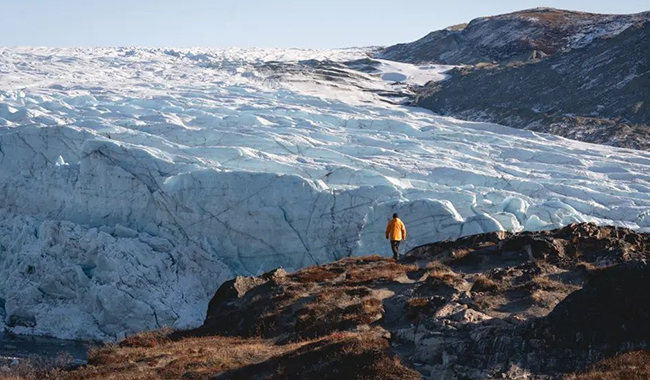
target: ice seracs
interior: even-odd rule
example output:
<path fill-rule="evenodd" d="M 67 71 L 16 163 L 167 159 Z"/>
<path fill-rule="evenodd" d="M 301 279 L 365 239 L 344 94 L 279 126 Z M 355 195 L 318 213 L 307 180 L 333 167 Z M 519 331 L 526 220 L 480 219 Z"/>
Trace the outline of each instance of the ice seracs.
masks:
<path fill-rule="evenodd" d="M 201 324 L 208 301 L 220 283 L 236 274 L 257 274 L 282 265 L 287 271 L 352 255 L 391 254 L 382 234 L 388 217 L 398 211 L 410 231 L 404 250 L 426 243 L 489 231 L 549 228 L 579 221 L 615 224 L 643 230 L 650 228 L 650 153 L 593 145 L 495 125 L 465 122 L 394 104 L 385 98 L 395 85 L 381 76 L 396 69 L 367 73 L 330 66 L 310 83 L 315 58 L 340 62 L 364 57 L 365 51 L 241 50 L 90 49 L 4 49 L 0 49 L 0 293 L 4 326 L 17 333 L 45 334 L 65 338 L 115 339 L 135 331 L 167 325 L 180 328 Z M 435 80 L 438 69 L 400 66 L 401 72 L 411 79 L 421 74 Z M 337 69 L 340 75 L 327 79 Z"/>

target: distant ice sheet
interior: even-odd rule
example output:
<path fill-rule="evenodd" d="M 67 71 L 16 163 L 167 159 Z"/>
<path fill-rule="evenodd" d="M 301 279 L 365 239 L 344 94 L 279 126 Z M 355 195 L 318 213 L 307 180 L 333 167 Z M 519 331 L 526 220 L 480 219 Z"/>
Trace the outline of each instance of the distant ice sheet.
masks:
<path fill-rule="evenodd" d="M 394 81 L 415 85 L 444 78 L 444 67 L 414 67 L 380 60 L 376 71 L 360 72 L 342 66 L 320 64 L 366 58 L 367 50 L 248 50 L 94 49 L 0 48 L 0 316 L 6 328 L 18 333 L 45 334 L 63 338 L 116 339 L 128 333 L 167 325 L 182 328 L 201 324 L 208 301 L 220 283 L 236 274 L 255 274 L 280 266 L 295 269 L 352 255 L 391 254 L 382 232 L 390 215 L 398 211 L 409 231 L 404 251 L 422 243 L 497 230 L 547 229 L 583 220 L 650 230 L 650 153 L 587 144 L 491 124 L 469 123 L 386 102 L 386 93 L 401 88 Z"/>

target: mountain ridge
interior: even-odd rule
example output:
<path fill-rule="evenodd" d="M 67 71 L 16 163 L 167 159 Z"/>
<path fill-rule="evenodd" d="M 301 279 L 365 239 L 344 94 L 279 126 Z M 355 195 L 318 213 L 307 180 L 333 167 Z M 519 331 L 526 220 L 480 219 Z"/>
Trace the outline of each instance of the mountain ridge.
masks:
<path fill-rule="evenodd" d="M 433 32 L 414 42 L 394 45 L 383 49 L 376 55 L 380 58 L 411 63 L 421 63 L 430 62 L 454 65 L 486 62 L 504 63 L 527 60 L 536 51 L 546 56 L 583 46 L 600 36 L 614 36 L 633 24 L 642 20 L 650 20 L 650 11 L 624 15 L 601 14 L 563 10 L 552 8 L 534 8 L 500 15 L 481 17 L 472 20 L 462 28 L 449 27 Z"/>
<path fill-rule="evenodd" d="M 447 80 L 430 83 L 418 90 L 414 104 L 441 114 L 477 121 L 493 122 L 513 127 L 554 134 L 581 141 L 642 150 L 650 150 L 650 89 L 650 58 L 648 54 L 648 28 L 650 12 L 625 15 L 611 15 L 559 10 L 550 8 L 537 8 L 507 14 L 474 19 L 462 29 L 436 31 L 415 42 L 388 47 L 379 53 L 378 57 L 413 63 L 442 63 L 459 65 L 448 72 Z"/>
<path fill-rule="evenodd" d="M 587 46 L 537 60 L 518 64 L 487 66 L 461 67 L 448 72 L 449 80 L 429 84 L 419 92 L 415 104 L 444 115 L 451 115 L 475 121 L 489 121 L 524 129 L 555 134 L 583 141 L 644 150 L 650 149 L 650 56 L 646 53 L 650 47 L 650 20 L 631 26 L 620 34 L 609 38 L 599 38 Z"/>

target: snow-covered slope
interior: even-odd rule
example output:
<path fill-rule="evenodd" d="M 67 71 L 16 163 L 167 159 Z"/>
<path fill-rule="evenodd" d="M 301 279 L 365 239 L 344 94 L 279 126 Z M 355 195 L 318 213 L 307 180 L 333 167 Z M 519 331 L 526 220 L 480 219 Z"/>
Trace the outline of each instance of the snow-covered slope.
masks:
<path fill-rule="evenodd" d="M 219 283 L 236 274 L 255 274 L 279 266 L 294 269 L 351 255 L 390 254 L 382 231 L 393 210 L 400 213 L 410 233 L 405 249 L 438 240 L 503 229 L 514 230 L 553 227 L 577 221 L 593 221 L 650 230 L 650 154 L 583 143 L 490 124 L 465 122 L 390 103 L 391 96 L 404 90 L 395 78 L 421 83 L 424 77 L 440 79 L 445 68 L 379 64 L 375 73 L 358 72 L 345 62 L 365 57 L 365 50 L 191 50 L 139 49 L 42 49 L 0 49 L 0 312 L 7 327 L 18 333 L 46 334 L 64 338 L 114 339 L 130 332 L 165 325 L 184 327 L 201 324 L 207 303 Z"/>

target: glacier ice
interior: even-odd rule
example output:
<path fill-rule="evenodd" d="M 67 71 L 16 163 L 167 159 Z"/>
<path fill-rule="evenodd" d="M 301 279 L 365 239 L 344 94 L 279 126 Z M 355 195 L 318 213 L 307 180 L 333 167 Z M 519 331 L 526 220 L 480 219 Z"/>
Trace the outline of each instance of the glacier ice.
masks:
<path fill-rule="evenodd" d="M 341 65 L 324 74 L 319 66 L 364 57 L 365 50 L 230 49 L 224 50 L 0 48 L 0 299 L 2 323 L 13 332 L 69 338 L 112 340 L 136 331 L 167 325 L 182 328 L 201 323 L 209 299 L 220 283 L 236 274 L 256 274 L 280 266 L 291 270 L 352 255 L 391 254 L 383 235 L 386 221 L 396 210 L 408 227 L 404 250 L 429 242 L 489 231 L 555 228 L 573 222 L 590 221 L 650 230 L 650 153 L 593 145 L 491 124 L 466 122 L 395 104 L 384 94 L 404 90 L 410 83 L 391 83 L 398 73 L 415 84 L 444 79 L 444 68 L 408 66 L 382 61 L 375 72 L 361 72 Z"/>

